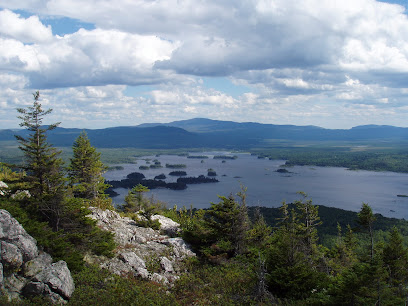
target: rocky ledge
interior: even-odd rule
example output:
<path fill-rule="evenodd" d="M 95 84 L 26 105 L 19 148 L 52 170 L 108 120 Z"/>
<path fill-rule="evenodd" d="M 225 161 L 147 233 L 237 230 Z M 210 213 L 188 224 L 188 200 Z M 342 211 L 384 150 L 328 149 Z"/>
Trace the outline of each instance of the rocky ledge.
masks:
<path fill-rule="evenodd" d="M 71 296 L 75 288 L 73 279 L 67 265 L 64 261 L 53 263 L 50 255 L 39 250 L 35 239 L 29 235 L 19 223 L 5 210 L 0 210 L 0 295 L 6 295 L 10 301 L 14 299 L 19 299 L 23 296 L 31 296 L 42 295 L 48 299 L 51 303 L 65 303 Z"/>
<path fill-rule="evenodd" d="M 118 246 L 116 250 L 116 254 L 114 258 L 109 258 L 97 256 L 87 256 L 86 260 L 91 263 L 97 263 L 102 268 L 108 269 L 112 272 L 119 275 L 126 275 L 130 274 L 164 284 L 169 285 L 177 279 L 180 271 L 180 264 L 184 259 L 195 255 L 181 237 L 174 237 L 179 232 L 179 224 L 166 217 L 158 215 L 153 216 L 152 219 L 158 219 L 161 225 L 161 231 L 151 229 L 138 226 L 135 221 L 127 217 L 121 217 L 117 212 L 91 207 L 92 214 L 87 216 L 97 221 L 97 224 L 101 229 L 110 231 L 114 233 L 114 239 Z"/>

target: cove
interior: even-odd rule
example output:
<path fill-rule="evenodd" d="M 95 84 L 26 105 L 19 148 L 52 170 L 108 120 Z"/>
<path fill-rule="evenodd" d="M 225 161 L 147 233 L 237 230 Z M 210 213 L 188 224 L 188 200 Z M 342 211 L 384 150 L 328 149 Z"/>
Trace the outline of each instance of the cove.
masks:
<path fill-rule="evenodd" d="M 408 219 L 408 198 L 399 196 L 407 194 L 408 174 L 402 173 L 363 171 L 365 170 L 351 171 L 344 168 L 328 167 L 294 166 L 287 169 L 290 173 L 276 172 L 286 161 L 261 159 L 246 153 L 214 152 L 203 153 L 191 153 L 190 155 L 208 156 L 208 158 L 188 158 L 184 156 L 169 155 L 147 156 L 136 160 L 137 164 L 123 164 L 123 169 L 108 171 L 105 175 L 106 180 L 119 180 L 125 178 L 130 172 L 142 172 L 146 178 L 151 179 L 160 174 L 164 174 L 167 182 L 175 182 L 178 178 L 167 175 L 175 169 L 166 168 L 165 164 L 185 164 L 187 176 L 207 175 L 208 169 L 213 169 L 217 175 L 218 183 L 189 185 L 186 190 L 153 189 L 147 196 L 152 196 L 157 200 L 167 203 L 169 208 L 175 205 L 179 207 L 192 205 L 196 208 L 209 208 L 211 202 L 219 202 L 218 195 L 222 196 L 235 195 L 240 189 L 241 185 L 247 187 L 247 206 L 279 207 L 283 201 L 289 203 L 302 198 L 297 192 L 305 192 L 315 205 L 322 205 L 354 211 L 359 211 L 363 202 L 368 203 L 372 208 L 374 213 L 379 213 L 387 217 Z M 112 199 L 118 205 L 123 203 L 127 190 L 118 188 L 114 190 L 120 194 Z M 158 160 L 164 167 L 145 170 L 139 170 L 140 166 L 150 166 L 153 160 Z M 218 155 L 237 156 L 237 159 L 213 159 Z"/>

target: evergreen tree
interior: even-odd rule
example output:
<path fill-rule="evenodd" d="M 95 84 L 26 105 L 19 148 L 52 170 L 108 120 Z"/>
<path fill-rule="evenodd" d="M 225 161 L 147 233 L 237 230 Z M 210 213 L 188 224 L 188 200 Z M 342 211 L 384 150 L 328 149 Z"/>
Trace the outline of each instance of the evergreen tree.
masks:
<path fill-rule="evenodd" d="M 341 226 L 338 222 L 338 234 L 336 243 L 330 252 L 330 267 L 334 275 L 341 273 L 350 268 L 357 262 L 357 257 L 354 251 L 356 247 L 357 241 L 349 224 L 347 227 L 347 231 L 343 237 Z"/>
<path fill-rule="evenodd" d="M 137 184 L 139 185 L 134 186 L 128 193 L 125 198 L 125 204 L 123 207 L 124 210 L 128 212 L 136 212 L 142 209 L 146 206 L 144 202 L 143 193 L 148 192 L 149 192 L 149 188 L 141 184 Z"/>
<path fill-rule="evenodd" d="M 327 274 L 320 269 L 323 254 L 322 256 L 317 244 L 317 233 L 316 226 L 320 224 L 317 207 L 313 206 L 311 201 L 296 201 L 294 207 L 290 209 L 288 205 L 284 202 L 281 208 L 282 216 L 277 228 L 272 235 L 270 245 L 267 251 L 268 283 L 270 291 L 278 297 L 296 299 L 302 299 L 309 298 L 313 293 L 318 294 L 327 284 Z"/>
<path fill-rule="evenodd" d="M 46 127 L 42 126 L 44 117 L 52 112 L 53 109 L 43 110 L 39 100 L 41 94 L 37 91 L 34 95 L 34 104 L 26 109 L 18 107 L 17 111 L 22 115 L 17 117 L 22 120 L 20 126 L 25 127 L 30 133 L 27 138 L 17 135 L 15 136 L 20 144 L 19 148 L 24 152 L 25 163 L 22 168 L 27 172 L 26 178 L 28 182 L 29 190 L 34 200 L 32 202 L 35 212 L 40 212 L 48 221 L 54 229 L 58 230 L 64 208 L 64 196 L 66 189 L 64 175 L 62 168 L 63 164 L 62 160 L 59 156 L 61 152 L 52 147 L 47 141 L 47 132 L 56 128 L 60 123 L 52 124 Z"/>
<path fill-rule="evenodd" d="M 232 195 L 228 197 L 220 196 L 221 202 L 217 203 L 211 203 L 211 208 L 205 213 L 205 221 L 206 225 L 210 230 L 212 238 L 214 242 L 213 250 L 228 254 L 230 256 L 241 254 L 245 251 L 246 245 L 246 238 L 249 227 L 249 221 L 244 200 L 242 204 L 237 203 Z"/>
<path fill-rule="evenodd" d="M 68 168 L 68 175 L 75 197 L 85 198 L 83 199 L 93 200 L 97 198 L 107 198 L 104 192 L 109 186 L 105 182 L 103 174 L 107 169 L 100 160 L 100 153 L 91 145 L 86 133 L 83 131 L 74 142 L 73 147 L 73 158 L 71 158 L 71 162 Z"/>
<path fill-rule="evenodd" d="M 298 217 L 299 221 L 297 225 L 299 238 L 301 238 L 301 246 L 302 250 L 308 258 L 312 261 L 314 261 L 316 256 L 318 256 L 317 241 L 318 241 L 317 228 L 321 223 L 320 218 L 318 215 L 318 206 L 312 204 L 312 200 L 306 200 L 307 195 L 304 193 L 299 193 L 304 197 L 304 201 L 295 201 L 295 206 L 298 212 Z"/>
<path fill-rule="evenodd" d="M 358 223 L 368 232 L 370 239 L 370 258 L 373 259 L 374 257 L 374 242 L 373 223 L 374 223 L 376 219 L 373 213 L 371 208 L 368 204 L 364 203 L 363 203 L 360 211 L 358 214 Z"/>
<path fill-rule="evenodd" d="M 247 233 L 247 237 L 248 241 L 254 248 L 258 248 L 263 249 L 268 241 L 270 237 L 272 230 L 272 229 L 266 222 L 262 214 L 261 214 L 259 206 L 255 209 L 253 224 L 252 222 L 251 228 Z"/>
<path fill-rule="evenodd" d="M 390 233 L 390 237 L 389 241 L 385 246 L 383 252 L 383 261 L 386 269 L 388 273 L 388 284 L 391 288 L 394 297 L 402 304 L 408 300 L 408 251 L 403 245 L 403 240 L 401 235 L 398 229 L 395 226 Z"/>

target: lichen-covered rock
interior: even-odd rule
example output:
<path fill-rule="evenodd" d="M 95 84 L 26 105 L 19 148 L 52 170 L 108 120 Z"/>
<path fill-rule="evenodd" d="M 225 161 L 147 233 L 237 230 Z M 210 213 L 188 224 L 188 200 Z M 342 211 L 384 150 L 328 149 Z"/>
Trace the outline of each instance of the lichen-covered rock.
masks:
<path fill-rule="evenodd" d="M 52 258 L 49 254 L 45 253 L 41 253 L 40 255 L 32 260 L 29 261 L 24 264 L 23 271 L 25 277 L 30 278 L 34 277 L 35 275 L 39 273 L 43 270 L 48 266 L 52 265 Z"/>
<path fill-rule="evenodd" d="M 175 271 L 174 270 L 173 263 L 166 257 L 161 257 L 160 264 L 162 268 L 165 272 L 171 273 Z"/>
<path fill-rule="evenodd" d="M 0 265 L 0 290 L 3 284 L 3 266 L 1 262 Z"/>
<path fill-rule="evenodd" d="M 56 293 L 65 299 L 69 299 L 74 291 L 75 289 L 74 282 L 70 272 L 65 261 L 61 261 L 51 264 L 50 266 L 46 266 L 42 271 L 34 276 L 32 280 L 34 282 L 40 282 L 46 284 L 52 292 Z"/>
<path fill-rule="evenodd" d="M 0 255 L 1 261 L 9 270 L 14 271 L 18 271 L 18 269 L 22 266 L 23 262 L 23 256 L 20 250 L 16 245 L 3 241 L 1 241 L 0 246 Z"/>
<path fill-rule="evenodd" d="M 27 280 L 17 274 L 11 274 L 8 276 L 3 278 L 3 288 L 10 300 L 19 298 L 22 291 L 27 282 Z"/>
<path fill-rule="evenodd" d="M 17 221 L 6 210 L 0 210 L 0 287 L 10 300 L 18 299 L 22 296 L 42 295 L 48 299 L 51 303 L 65 303 L 71 296 L 74 290 L 74 283 L 69 270 L 65 262 L 61 261 L 53 264 L 51 256 L 43 252 L 39 252 L 35 239 L 31 237 Z"/>
<path fill-rule="evenodd" d="M 180 233 L 180 224 L 176 222 L 169 218 L 159 215 L 154 215 L 150 218 L 153 220 L 158 220 L 160 224 L 160 229 L 165 233 L 170 236 L 174 236 Z"/>
<path fill-rule="evenodd" d="M 26 233 L 23 227 L 19 224 L 17 220 L 16 220 L 5 210 L 0 210 L 0 239 L 2 240 L 7 239 L 11 239 L 18 236 L 23 234 Z"/>
<path fill-rule="evenodd" d="M 30 198 L 31 196 L 30 192 L 27 190 L 19 190 L 17 191 L 13 194 L 11 196 L 12 199 L 18 200 L 22 200 L 26 198 Z"/>
<path fill-rule="evenodd" d="M 23 256 L 24 261 L 28 261 L 33 259 L 38 256 L 39 252 L 36 244 L 36 240 L 30 236 L 25 232 L 24 234 L 19 235 L 16 237 L 9 239 L 10 242 L 17 246 L 20 250 Z"/>
<path fill-rule="evenodd" d="M 129 273 L 164 284 L 168 284 L 177 279 L 178 268 L 182 260 L 195 255 L 181 237 L 172 238 L 167 235 L 163 235 L 160 231 L 155 230 L 138 226 L 135 221 L 126 217 L 122 217 L 117 213 L 112 211 L 91 207 L 90 209 L 92 213 L 89 217 L 97 221 L 97 226 L 105 230 L 108 230 L 114 233 L 114 239 L 118 246 L 117 255 L 111 259 L 101 257 L 97 260 L 87 256 L 87 260 L 94 263 L 98 262 L 101 267 L 108 269 L 114 273 L 119 274 L 125 274 Z M 158 219 L 161 224 L 165 224 L 165 228 L 172 228 L 171 233 L 177 233 L 179 225 L 166 217 L 156 215 L 154 218 Z"/>
<path fill-rule="evenodd" d="M 172 247 L 176 256 L 183 259 L 186 257 L 191 257 L 196 255 L 191 249 L 187 243 L 180 237 L 176 237 L 174 238 L 170 238 L 163 242 L 165 244 Z"/>
<path fill-rule="evenodd" d="M 9 188 L 7 184 L 2 181 L 0 181 L 0 196 L 6 196 L 8 194 L 9 190 L 8 190 Z"/>
<path fill-rule="evenodd" d="M 169 282 L 169 280 L 164 276 L 157 273 L 153 273 L 150 277 L 150 281 L 151 280 L 155 282 L 160 283 L 167 285 Z"/>

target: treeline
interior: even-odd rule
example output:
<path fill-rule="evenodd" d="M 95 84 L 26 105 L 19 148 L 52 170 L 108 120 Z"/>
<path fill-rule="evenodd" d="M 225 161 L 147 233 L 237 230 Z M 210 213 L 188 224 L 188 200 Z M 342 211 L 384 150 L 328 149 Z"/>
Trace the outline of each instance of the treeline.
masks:
<path fill-rule="evenodd" d="M 306 165 L 340 167 L 348 168 L 352 170 L 386 171 L 408 173 L 408 155 L 406 152 L 388 151 L 384 151 L 380 152 L 376 151 L 349 152 L 332 149 L 299 149 L 293 148 L 291 149 L 279 149 L 264 151 L 253 151 L 256 155 L 273 160 L 279 159 L 286 160 L 285 166 L 293 166 L 297 165 L 302 166 Z"/>

